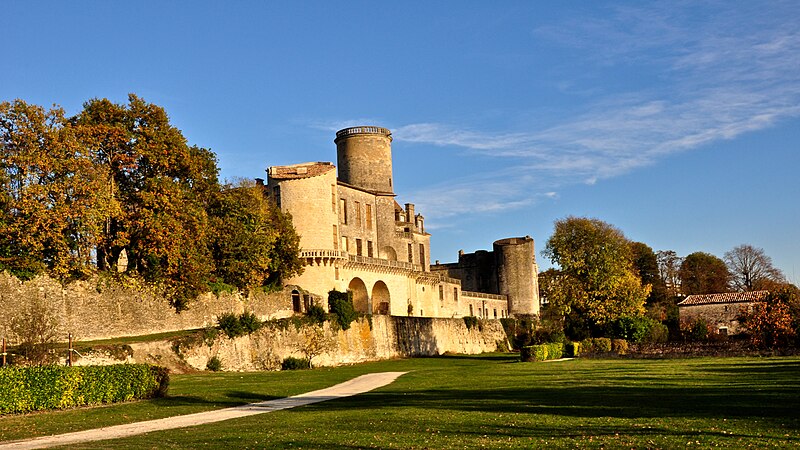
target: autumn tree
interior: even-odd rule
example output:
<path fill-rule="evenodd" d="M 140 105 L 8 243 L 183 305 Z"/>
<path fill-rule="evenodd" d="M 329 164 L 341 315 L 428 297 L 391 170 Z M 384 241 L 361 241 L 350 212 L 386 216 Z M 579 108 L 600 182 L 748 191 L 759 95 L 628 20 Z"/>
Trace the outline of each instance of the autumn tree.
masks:
<path fill-rule="evenodd" d="M 680 266 L 679 275 L 681 282 L 681 292 L 686 295 L 699 294 L 706 294 L 727 292 L 729 288 L 730 274 L 724 262 L 716 256 L 702 252 L 695 252 L 686 256 Z"/>
<path fill-rule="evenodd" d="M 743 309 L 739 318 L 741 323 L 745 327 L 753 345 L 763 348 L 783 348 L 794 344 L 800 328 L 800 290 L 792 285 L 786 285 L 781 289 L 769 293 L 763 302 L 757 303 L 749 309 Z"/>
<path fill-rule="evenodd" d="M 679 273 L 683 258 L 679 257 L 675 251 L 669 250 L 661 250 L 656 253 L 659 275 L 664 286 L 667 297 L 676 297 L 680 292 L 680 278 Z"/>
<path fill-rule="evenodd" d="M 210 206 L 211 233 L 209 242 L 215 265 L 214 275 L 220 280 L 241 289 L 247 289 L 277 283 L 298 273 L 302 267 L 297 255 L 299 251 L 299 237 L 292 226 L 290 218 L 285 214 L 271 201 L 265 197 L 262 187 L 251 181 L 243 180 L 234 185 L 225 185 Z"/>
<path fill-rule="evenodd" d="M 731 275 L 731 283 L 733 288 L 739 291 L 769 290 L 786 281 L 782 272 L 773 266 L 772 260 L 763 250 L 744 243 L 725 253 L 724 260 Z"/>
<path fill-rule="evenodd" d="M 624 315 L 638 315 L 644 312 L 643 305 L 650 292 L 650 286 L 643 286 L 635 271 L 632 262 L 631 245 L 620 230 L 598 219 L 570 217 L 555 221 L 555 231 L 546 244 L 543 254 L 560 267 L 558 276 L 547 294 L 551 305 L 562 310 L 566 317 L 582 317 L 590 328 L 595 328 Z"/>

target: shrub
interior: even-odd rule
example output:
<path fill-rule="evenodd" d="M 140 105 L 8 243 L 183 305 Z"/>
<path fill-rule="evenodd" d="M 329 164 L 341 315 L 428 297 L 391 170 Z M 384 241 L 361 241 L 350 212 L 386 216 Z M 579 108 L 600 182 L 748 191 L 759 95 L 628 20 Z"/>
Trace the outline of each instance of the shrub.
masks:
<path fill-rule="evenodd" d="M 627 353 L 628 349 L 628 342 L 623 339 L 611 339 L 611 351 L 618 354 L 623 355 Z"/>
<path fill-rule="evenodd" d="M 234 338 L 243 335 L 244 331 L 240 322 L 236 315 L 232 313 L 224 313 L 219 316 L 217 320 L 219 328 L 230 338 Z"/>
<path fill-rule="evenodd" d="M 576 357 L 580 355 L 581 350 L 581 346 L 580 342 L 568 342 L 564 344 L 564 356 L 569 357 Z"/>
<path fill-rule="evenodd" d="M 283 370 L 293 370 L 310 369 L 310 360 L 307 358 L 303 358 L 287 357 L 282 361 L 281 368 Z"/>
<path fill-rule="evenodd" d="M 217 356 L 213 356 L 208 360 L 206 368 L 210 371 L 216 372 L 222 370 L 222 364 L 218 357 Z"/>
<path fill-rule="evenodd" d="M 254 313 L 245 311 L 238 318 L 238 320 L 243 332 L 247 334 L 251 334 L 257 331 L 261 328 L 263 324 Z"/>
<path fill-rule="evenodd" d="M 608 353 L 612 351 L 612 346 L 611 339 L 607 338 L 590 338 L 585 340 L 584 340 L 581 346 L 582 353 Z"/>
<path fill-rule="evenodd" d="M 126 401 L 136 399 L 158 397 L 166 395 L 169 381 L 168 370 L 162 367 L 152 366 L 144 364 L 120 364 L 122 365 L 69 367 L 53 366 L 25 367 L 7 367 L 0 369 L 0 385 L 5 386 L 0 392 L 0 414 L 15 413 Z"/>
<path fill-rule="evenodd" d="M 324 309 L 320 306 L 316 304 L 311 304 L 308 308 L 306 312 L 306 316 L 311 320 L 316 323 L 320 325 L 324 323 L 327 318 L 327 314 Z"/>
<path fill-rule="evenodd" d="M 222 281 L 216 281 L 214 282 L 209 282 L 208 287 L 211 292 L 218 296 L 222 293 L 233 293 L 238 290 L 235 286 L 228 284 Z"/>
<path fill-rule="evenodd" d="M 346 330 L 350 328 L 350 324 L 357 319 L 358 315 L 354 308 L 352 300 L 352 291 L 342 292 L 335 290 L 331 290 L 328 295 L 329 307 L 329 311 L 336 316 L 336 321 L 342 330 Z"/>
<path fill-rule="evenodd" d="M 550 343 L 548 344 L 544 344 L 528 346 L 523 346 L 521 349 L 521 360 L 526 362 L 535 361 L 542 361 L 561 358 L 564 351 L 564 345 L 561 343 Z"/>

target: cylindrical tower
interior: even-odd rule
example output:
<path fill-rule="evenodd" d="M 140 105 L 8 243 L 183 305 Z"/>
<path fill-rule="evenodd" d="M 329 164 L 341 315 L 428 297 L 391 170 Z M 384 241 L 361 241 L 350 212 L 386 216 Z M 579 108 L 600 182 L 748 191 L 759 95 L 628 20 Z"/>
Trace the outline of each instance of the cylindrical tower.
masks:
<path fill-rule="evenodd" d="M 392 159 L 391 154 L 391 133 L 388 129 L 372 126 L 360 126 L 342 129 L 336 133 L 338 176 L 339 181 L 374 192 L 393 193 Z"/>
<path fill-rule="evenodd" d="M 513 315 L 539 314 L 538 270 L 535 259 L 534 241 L 530 236 L 520 238 L 509 238 L 496 241 L 493 245 L 496 263 L 499 293 L 508 296 L 508 312 Z"/>

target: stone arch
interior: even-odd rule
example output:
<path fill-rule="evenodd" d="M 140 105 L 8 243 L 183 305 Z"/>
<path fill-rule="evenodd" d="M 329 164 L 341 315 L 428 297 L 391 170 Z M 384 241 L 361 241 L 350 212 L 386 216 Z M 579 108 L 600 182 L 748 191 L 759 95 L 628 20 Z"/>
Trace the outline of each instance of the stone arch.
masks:
<path fill-rule="evenodd" d="M 390 293 L 388 287 L 385 282 L 379 280 L 374 284 L 372 291 L 373 314 L 388 315 L 390 310 Z"/>
<path fill-rule="evenodd" d="M 381 251 L 380 258 L 393 261 L 397 261 L 397 256 L 396 252 L 394 248 L 390 246 L 386 246 L 381 249 Z"/>
<path fill-rule="evenodd" d="M 357 277 L 352 279 L 348 286 L 348 291 L 352 292 L 354 309 L 358 312 L 366 314 L 370 312 L 370 303 L 366 286 L 363 280 Z"/>
<path fill-rule="evenodd" d="M 299 313 L 303 312 L 302 308 L 300 292 L 296 289 L 291 291 L 291 295 L 293 312 L 298 313 Z"/>

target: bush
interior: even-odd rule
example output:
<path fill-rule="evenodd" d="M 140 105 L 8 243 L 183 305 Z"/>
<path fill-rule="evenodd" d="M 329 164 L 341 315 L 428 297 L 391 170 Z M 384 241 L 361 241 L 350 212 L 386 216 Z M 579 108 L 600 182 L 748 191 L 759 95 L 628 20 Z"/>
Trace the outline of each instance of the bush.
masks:
<path fill-rule="evenodd" d="M 218 357 L 217 356 L 213 356 L 208 360 L 206 368 L 210 371 L 216 372 L 222 370 L 222 364 Z"/>
<path fill-rule="evenodd" d="M 328 295 L 329 311 L 336 316 L 336 321 L 342 330 L 346 330 L 350 328 L 350 324 L 357 319 L 358 315 L 354 308 L 352 300 L 352 292 L 342 292 L 335 290 L 331 290 Z"/>
<path fill-rule="evenodd" d="M 623 355 L 627 353 L 628 349 L 628 342 L 623 339 L 611 339 L 611 351 L 617 354 Z"/>
<path fill-rule="evenodd" d="M 261 328 L 263 324 L 254 313 L 245 311 L 238 318 L 238 320 L 244 333 L 251 334 L 257 331 Z"/>
<path fill-rule="evenodd" d="M 52 366 L 24 367 L 7 367 L 0 369 L 0 385 L 4 387 L 0 392 L 0 414 L 13 413 L 21 413 L 33 411 L 120 402 L 135 399 L 159 397 L 166 395 L 169 381 L 168 370 L 162 367 L 152 366 L 144 364 L 123 364 L 119 365 L 70 367 Z"/>
<path fill-rule="evenodd" d="M 526 362 L 537 361 L 542 361 L 561 358 L 563 356 L 564 348 L 564 344 L 560 343 L 551 343 L 547 344 L 544 344 L 528 346 L 523 346 L 521 349 L 521 360 Z"/>
<path fill-rule="evenodd" d="M 608 353 L 612 351 L 612 344 L 611 339 L 607 338 L 591 338 L 584 340 L 581 344 L 581 353 Z"/>
<path fill-rule="evenodd" d="M 236 315 L 232 313 L 224 313 L 219 316 L 217 320 L 219 328 L 230 338 L 234 338 L 240 336 L 244 333 L 242 326 L 238 319 Z"/>
<path fill-rule="evenodd" d="M 283 370 L 295 370 L 310 369 L 310 360 L 307 358 L 303 358 L 287 357 L 282 361 L 281 368 Z"/>
<path fill-rule="evenodd" d="M 474 328 L 479 328 L 480 323 L 478 318 L 474 316 L 464 316 L 463 319 L 466 326 L 468 330 L 470 330 Z"/>
<path fill-rule="evenodd" d="M 324 309 L 320 306 L 316 304 L 311 304 L 308 308 L 306 312 L 306 316 L 311 320 L 316 323 L 320 325 L 324 323 L 327 318 L 327 314 Z"/>
<path fill-rule="evenodd" d="M 581 351 L 581 346 L 580 342 L 568 342 L 564 344 L 564 357 L 576 357 L 580 355 Z"/>
<path fill-rule="evenodd" d="M 668 335 L 668 328 L 660 322 L 650 317 L 644 316 L 623 316 L 616 320 L 610 324 L 610 334 L 612 338 L 624 339 L 630 342 L 639 343 L 659 343 L 666 342 Z"/>

